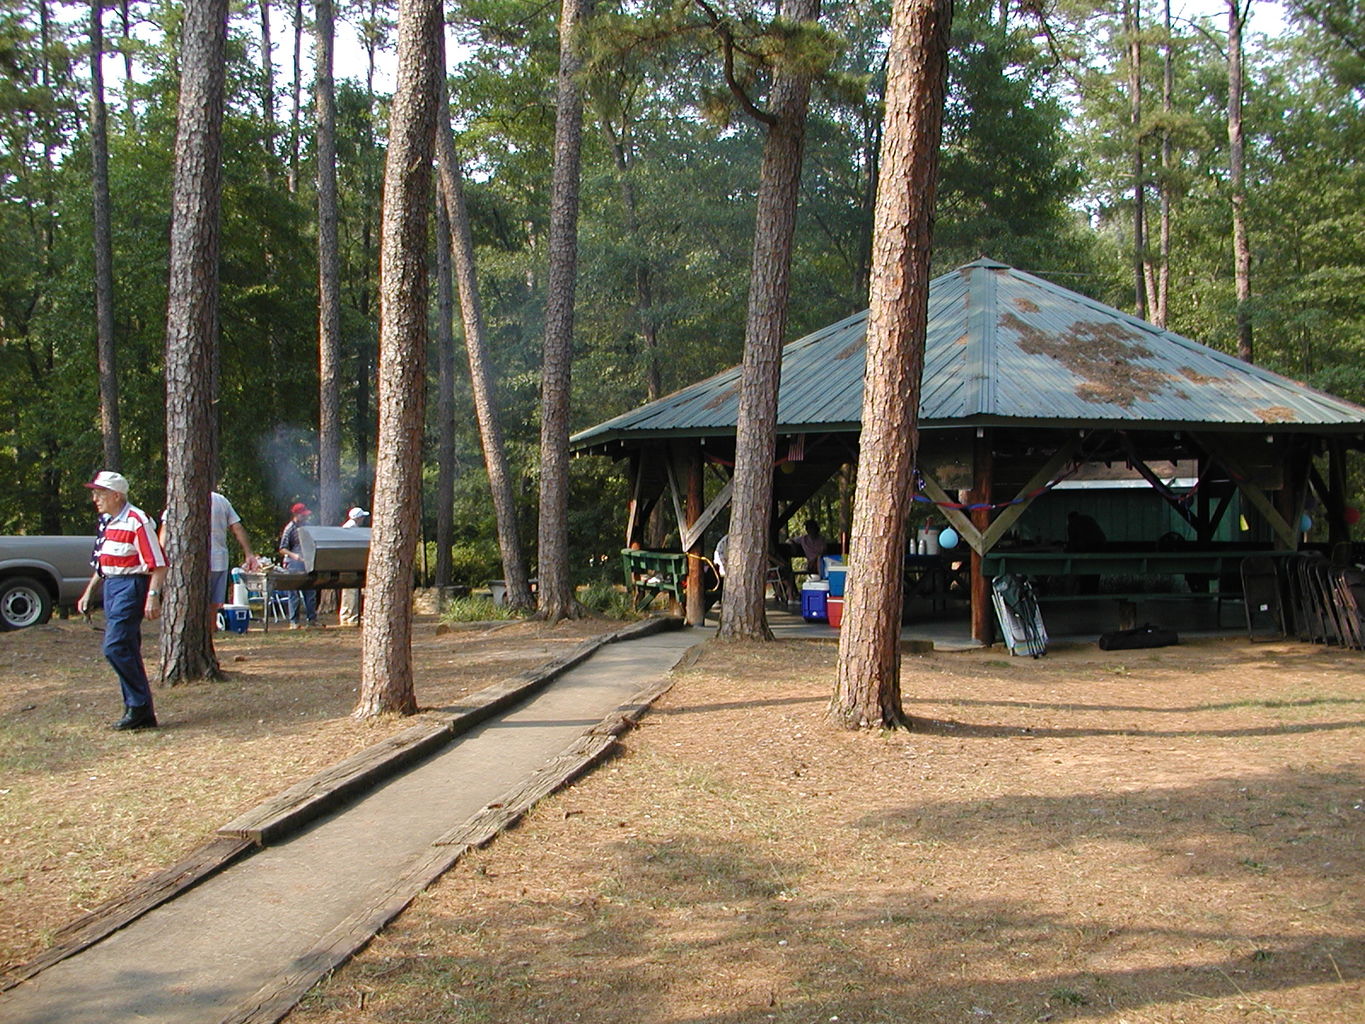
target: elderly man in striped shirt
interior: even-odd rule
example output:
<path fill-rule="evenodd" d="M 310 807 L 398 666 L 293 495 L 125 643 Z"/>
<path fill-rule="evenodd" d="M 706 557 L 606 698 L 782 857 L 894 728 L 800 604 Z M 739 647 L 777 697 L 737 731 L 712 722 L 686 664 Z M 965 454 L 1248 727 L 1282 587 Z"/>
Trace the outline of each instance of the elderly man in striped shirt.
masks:
<path fill-rule="evenodd" d="M 154 620 L 161 616 L 160 595 L 168 565 L 151 518 L 128 502 L 128 480 L 117 472 L 102 471 L 85 487 L 91 488 L 93 503 L 104 520 L 94 553 L 96 571 L 76 607 L 83 614 L 88 611 L 95 586 L 103 579 L 104 609 L 106 622 L 103 653 L 119 677 L 126 713 L 112 728 L 119 730 L 137 730 L 157 727 L 151 691 L 141 653 L 141 624 L 144 617 Z"/>

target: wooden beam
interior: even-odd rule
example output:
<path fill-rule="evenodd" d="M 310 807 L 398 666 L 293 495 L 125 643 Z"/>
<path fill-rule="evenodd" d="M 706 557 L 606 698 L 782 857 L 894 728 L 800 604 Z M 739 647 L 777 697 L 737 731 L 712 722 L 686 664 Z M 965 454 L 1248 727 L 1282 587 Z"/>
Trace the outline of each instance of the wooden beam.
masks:
<path fill-rule="evenodd" d="M 721 490 L 698 516 L 694 523 L 683 530 L 681 544 L 683 550 L 691 549 L 720 512 L 729 505 L 733 490 L 733 477 L 723 485 Z"/>
<path fill-rule="evenodd" d="M 704 494 L 704 469 L 700 445 L 695 445 L 686 461 L 686 503 L 682 547 L 688 556 L 687 563 L 685 618 L 690 625 L 701 626 L 704 620 L 704 586 L 703 559 L 699 544 L 706 525 L 702 522 Z"/>
<path fill-rule="evenodd" d="M 930 475 L 922 474 L 925 493 L 937 504 L 939 511 L 957 531 L 962 539 L 975 551 L 980 552 L 983 539 L 981 534 L 961 509 L 948 507 L 949 504 L 956 504 L 936 481 Z"/>
<path fill-rule="evenodd" d="M 1081 438 L 1077 435 L 1050 457 L 1038 471 L 1025 483 L 1016 496 L 1015 503 L 1002 510 L 983 535 L 981 554 L 988 553 L 1031 505 L 1038 495 L 1027 496 L 1050 481 L 1061 468 L 1072 460 L 1081 443 Z"/>
<path fill-rule="evenodd" d="M 1298 546 L 1298 535 L 1262 489 L 1251 483 L 1247 473 L 1236 458 L 1231 455 L 1221 439 L 1214 435 L 1197 434 L 1193 437 L 1209 455 L 1216 459 L 1230 472 L 1238 489 L 1262 515 L 1286 550 L 1296 550 Z"/>
<path fill-rule="evenodd" d="M 1171 507 L 1179 515 L 1194 529 L 1198 532 L 1199 526 L 1194 515 L 1186 504 L 1155 473 L 1139 456 L 1130 436 L 1126 432 L 1122 435 L 1127 451 L 1130 464 L 1146 479 L 1149 484 Z"/>
<path fill-rule="evenodd" d="M 982 557 L 986 549 L 984 534 L 990 526 L 993 479 L 992 431 L 979 429 L 974 442 L 973 464 L 974 482 L 971 494 L 971 503 L 985 506 L 971 511 L 971 520 L 982 542 L 973 547 L 970 559 L 971 611 L 972 636 L 979 642 L 988 645 L 994 641 L 993 608 L 990 583 L 982 570 Z"/>

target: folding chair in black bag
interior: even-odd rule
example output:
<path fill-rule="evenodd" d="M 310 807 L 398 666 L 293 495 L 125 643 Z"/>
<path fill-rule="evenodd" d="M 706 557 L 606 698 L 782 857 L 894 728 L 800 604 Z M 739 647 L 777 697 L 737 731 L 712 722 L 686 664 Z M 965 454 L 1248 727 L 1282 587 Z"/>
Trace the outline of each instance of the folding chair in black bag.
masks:
<path fill-rule="evenodd" d="M 1243 559 L 1240 569 L 1249 641 L 1281 639 L 1288 633 L 1282 596 L 1281 580 L 1275 559 L 1262 556 L 1254 556 Z"/>

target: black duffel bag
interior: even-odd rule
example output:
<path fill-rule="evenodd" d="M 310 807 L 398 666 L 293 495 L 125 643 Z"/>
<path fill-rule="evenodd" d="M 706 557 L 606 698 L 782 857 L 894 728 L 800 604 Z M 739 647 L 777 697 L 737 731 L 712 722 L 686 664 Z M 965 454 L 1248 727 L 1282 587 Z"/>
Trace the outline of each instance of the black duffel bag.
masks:
<path fill-rule="evenodd" d="M 1149 624 L 1145 624 L 1136 628 L 1106 632 L 1099 637 L 1098 645 L 1101 650 L 1120 650 L 1154 648 L 1179 644 L 1178 634 L 1173 630 Z"/>

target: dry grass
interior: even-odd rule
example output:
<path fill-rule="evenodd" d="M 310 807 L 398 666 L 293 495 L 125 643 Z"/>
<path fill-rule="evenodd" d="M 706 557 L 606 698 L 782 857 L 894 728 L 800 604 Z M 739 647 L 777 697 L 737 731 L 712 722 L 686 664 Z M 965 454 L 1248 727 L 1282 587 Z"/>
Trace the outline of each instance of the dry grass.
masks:
<path fill-rule="evenodd" d="M 1354 1024 L 1365 1018 L 1365 930 L 1360 893 L 1365 819 L 1365 665 L 1359 654 L 1299 645 L 1206 641 L 1161 651 L 1109 653 L 1076 647 L 1035 662 L 989 651 L 906 660 L 905 701 L 922 726 L 917 732 L 865 736 L 834 731 L 823 722 L 834 651 L 816 646 L 711 647 L 627 740 L 623 755 L 542 806 L 525 823 L 458 867 L 289 1018 L 299 1024 L 458 1022 L 1017 1022 L 1048 1021 Z"/>
<path fill-rule="evenodd" d="M 156 705 L 162 729 L 130 735 L 110 732 L 107 725 L 122 712 L 117 682 L 100 652 L 100 635 L 75 620 L 15 633 L 0 633 L 0 966 L 25 961 L 49 943 L 54 930 L 151 872 L 178 859 L 239 813 L 303 778 L 411 724 L 395 717 L 360 723 L 349 718 L 358 693 L 359 631 L 336 629 L 219 635 L 218 654 L 228 676 L 221 682 L 158 691 Z M 417 697 L 424 707 L 437 707 L 563 653 L 568 648 L 612 626 L 592 620 L 547 629 L 532 622 L 438 633 L 433 621 L 419 618 L 414 643 Z M 143 647 L 150 664 L 156 657 L 156 640 L 150 634 Z"/>
<path fill-rule="evenodd" d="M 1035 1021 L 1355 1024 L 1365 1018 L 1365 931 L 1359 885 L 1365 858 L 1365 665 L 1359 654 L 1288 643 L 1252 646 L 1234 639 L 1138 653 L 1064 648 L 1036 662 L 987 651 L 906 659 L 905 704 L 921 725 L 915 733 L 856 735 L 830 729 L 822 718 L 833 672 L 833 648 L 808 644 L 709 647 L 625 742 L 624 753 L 536 810 L 524 824 L 458 866 L 289 1018 L 303 1024 L 474 1022 L 964 1022 L 1012 1024 Z M 245 807 L 404 724 L 352 722 L 357 634 L 336 630 L 227 637 L 220 646 L 230 679 L 159 694 L 164 730 L 130 737 L 107 732 L 118 692 L 87 628 L 68 624 L 0 637 L 0 950 L 21 960 L 74 913 L 173 859 Z M 419 699 L 432 707 L 541 661 L 606 628 L 600 621 L 545 631 L 531 624 L 437 635 L 428 622 L 416 641 Z"/>

